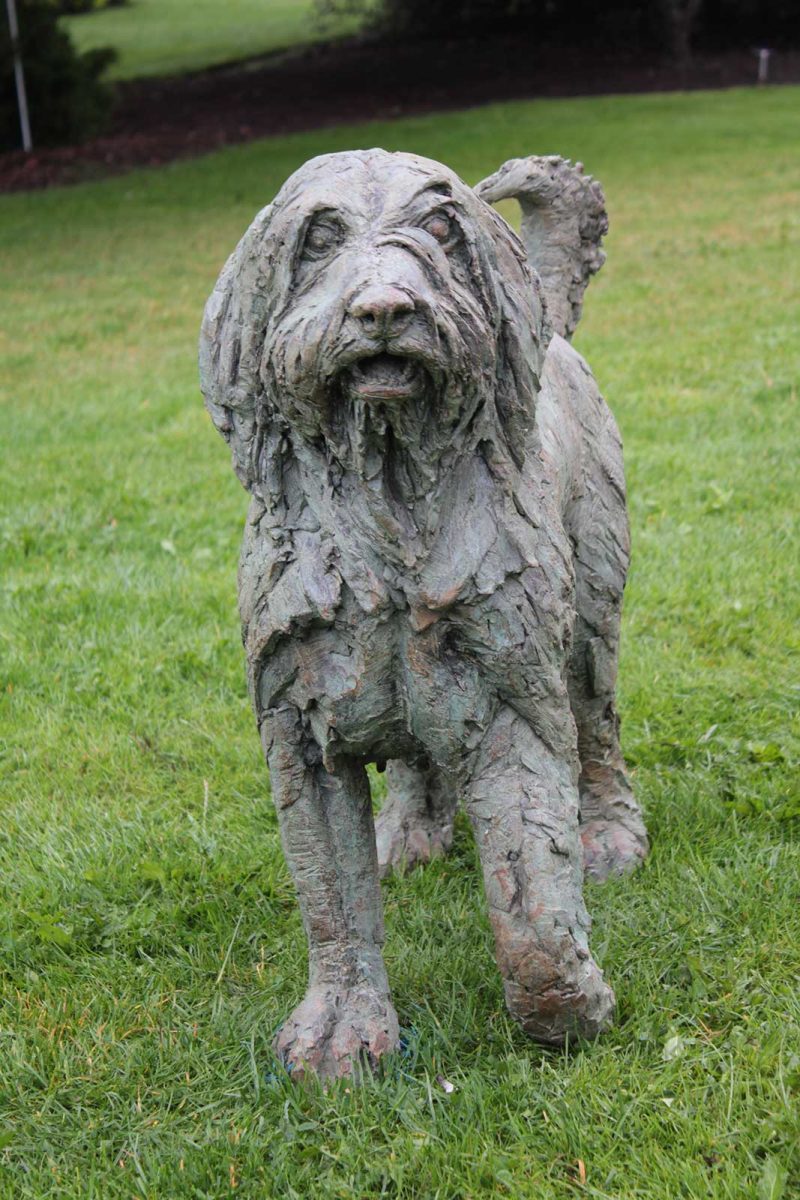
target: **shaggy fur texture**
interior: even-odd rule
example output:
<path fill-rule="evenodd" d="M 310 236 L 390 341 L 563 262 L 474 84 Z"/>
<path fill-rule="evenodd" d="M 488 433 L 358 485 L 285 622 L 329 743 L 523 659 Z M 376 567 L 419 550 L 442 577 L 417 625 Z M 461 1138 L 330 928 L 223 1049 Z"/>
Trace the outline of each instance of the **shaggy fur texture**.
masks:
<path fill-rule="evenodd" d="M 325 156 L 304 165 L 253 223 L 223 271 L 206 309 L 201 340 L 201 375 L 208 409 L 232 449 L 234 468 L 252 497 L 240 567 L 240 603 L 251 693 L 269 766 L 285 851 L 296 884 L 309 944 L 308 994 L 277 1035 L 277 1050 L 294 1074 L 341 1075 L 397 1046 L 398 1029 L 383 962 L 379 870 L 405 867 L 448 849 L 455 805 L 463 799 L 475 830 L 500 969 L 510 1010 L 533 1037 L 548 1042 L 598 1034 L 610 1020 L 614 999 L 588 949 L 589 922 L 582 900 L 583 861 L 597 877 L 636 865 L 647 843 L 620 756 L 614 699 L 620 606 L 629 553 L 621 449 L 615 425 L 583 360 L 551 326 L 570 334 L 589 274 L 600 265 L 605 216 L 600 189 L 562 159 L 518 159 L 473 191 L 442 164 L 376 150 Z M 523 203 L 525 237 L 544 268 L 541 282 L 517 237 L 478 193 L 490 200 L 513 194 Z M 389 761 L 390 796 L 374 834 L 365 763 Z"/>

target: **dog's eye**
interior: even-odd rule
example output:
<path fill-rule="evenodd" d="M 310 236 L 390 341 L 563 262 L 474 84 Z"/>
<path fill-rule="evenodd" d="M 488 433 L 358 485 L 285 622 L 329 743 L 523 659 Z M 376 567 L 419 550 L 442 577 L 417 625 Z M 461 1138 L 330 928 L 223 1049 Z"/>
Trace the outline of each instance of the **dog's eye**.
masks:
<path fill-rule="evenodd" d="M 457 243 L 460 231 L 457 223 L 453 217 L 444 210 L 439 210 L 431 215 L 421 223 L 420 227 L 437 241 L 445 250 L 449 250 Z"/>
<path fill-rule="evenodd" d="M 303 256 L 307 258 L 320 258 L 329 253 L 342 239 L 342 233 L 341 226 L 335 221 L 328 219 L 317 219 L 308 228 L 303 246 Z"/>

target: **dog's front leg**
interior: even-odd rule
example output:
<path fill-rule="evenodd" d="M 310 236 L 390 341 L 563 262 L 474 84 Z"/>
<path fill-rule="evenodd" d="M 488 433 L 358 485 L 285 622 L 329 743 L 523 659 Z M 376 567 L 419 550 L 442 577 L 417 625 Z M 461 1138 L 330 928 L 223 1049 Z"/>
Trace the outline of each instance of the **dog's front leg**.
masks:
<path fill-rule="evenodd" d="M 503 979 L 508 1009 L 530 1036 L 545 1043 L 561 1044 L 569 1034 L 592 1038 L 610 1024 L 615 1000 L 588 948 L 589 919 L 582 898 L 583 863 L 578 818 L 577 758 L 574 752 L 554 753 L 517 713 L 506 707 L 501 709 L 484 736 L 473 763 L 467 803 L 481 859 L 486 895 L 495 938 L 497 962 Z"/>
<path fill-rule="evenodd" d="M 284 849 L 297 891 L 309 948 L 309 982 L 306 996 L 280 1029 L 275 1042 L 275 1050 L 295 1077 L 311 1072 L 323 1077 L 340 1077 L 357 1071 L 364 1065 L 374 1066 L 383 1054 L 399 1045 L 398 1021 L 391 1000 L 381 949 L 383 938 L 382 909 L 369 786 L 364 766 L 344 758 L 332 773 L 325 769 L 319 748 L 296 709 L 289 707 L 271 713 L 264 727 L 265 745 Z"/>

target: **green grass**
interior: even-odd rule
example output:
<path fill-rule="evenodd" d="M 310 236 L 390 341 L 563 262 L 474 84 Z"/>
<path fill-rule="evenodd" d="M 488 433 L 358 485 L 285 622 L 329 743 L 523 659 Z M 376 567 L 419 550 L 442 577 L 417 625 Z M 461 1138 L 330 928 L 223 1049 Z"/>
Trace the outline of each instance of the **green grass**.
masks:
<path fill-rule="evenodd" d="M 125 6 L 66 18 L 62 21 L 80 50 L 111 45 L 119 52 L 119 59 L 108 72 L 108 78 L 122 80 L 144 76 L 177 74 L 262 55 L 297 45 L 353 31 L 357 26 L 352 18 L 338 18 L 323 25 L 317 15 L 313 0 L 132 0 Z"/>
<path fill-rule="evenodd" d="M 0 205 L 4 365 L 0 611 L 0 965 L 0 1197 L 129 1198 L 240 1197 L 471 1197 L 782 1200 L 799 1195 L 800 947 L 798 584 L 798 90 L 536 102 L 274 140 L 90 186 L 6 199 Z M 360 1090 L 304 1091 L 290 1086 L 269 1057 L 270 1035 L 304 991 L 304 943 L 245 692 L 235 604 L 235 567 L 246 502 L 198 397 L 194 353 L 201 307 L 227 252 L 286 175 L 312 152 L 371 144 L 414 149 L 446 160 L 472 181 L 514 153 L 556 151 L 581 157 L 606 185 L 612 220 L 607 267 L 591 288 L 578 340 L 618 415 L 625 439 L 634 543 L 621 675 L 624 744 L 652 832 L 653 856 L 635 879 L 589 890 L 595 949 L 619 995 L 618 1025 L 597 1044 L 559 1055 L 531 1045 L 505 1017 L 469 830 L 462 823 L 452 859 L 385 887 L 389 971 L 409 1050 L 384 1079 Z"/>

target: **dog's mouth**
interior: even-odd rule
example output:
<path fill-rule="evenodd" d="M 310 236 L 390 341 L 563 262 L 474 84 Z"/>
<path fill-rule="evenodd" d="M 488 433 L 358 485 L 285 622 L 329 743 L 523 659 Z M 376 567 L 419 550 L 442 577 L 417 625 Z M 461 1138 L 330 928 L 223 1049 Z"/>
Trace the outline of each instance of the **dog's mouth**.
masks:
<path fill-rule="evenodd" d="M 385 402 L 406 400 L 418 397 L 424 392 L 427 384 L 427 373 L 424 367 L 412 358 L 386 353 L 379 354 L 358 359 L 349 365 L 345 373 L 346 386 L 352 395 L 366 401 Z"/>

